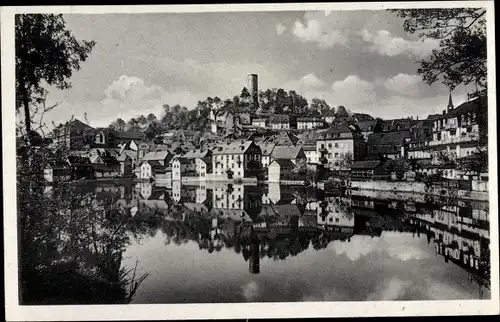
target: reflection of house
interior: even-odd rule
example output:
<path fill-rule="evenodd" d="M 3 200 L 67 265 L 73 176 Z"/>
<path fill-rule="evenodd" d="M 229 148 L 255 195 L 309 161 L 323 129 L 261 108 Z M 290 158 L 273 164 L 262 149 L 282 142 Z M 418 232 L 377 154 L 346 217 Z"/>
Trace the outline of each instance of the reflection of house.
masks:
<path fill-rule="evenodd" d="M 283 180 L 293 180 L 295 176 L 292 172 L 296 165 L 291 161 L 286 159 L 279 159 L 272 161 L 268 168 L 268 182 L 279 182 Z"/>
<path fill-rule="evenodd" d="M 243 178 L 255 175 L 261 167 L 261 149 L 252 141 L 246 141 L 242 140 L 238 141 L 219 145 L 213 151 L 212 166 L 214 177 L 214 179 L 222 179 Z"/>
<path fill-rule="evenodd" d="M 100 164 L 96 163 L 98 164 L 93 164 L 91 165 L 94 172 L 94 176 L 97 178 L 114 178 L 119 176 L 119 168 L 113 166 L 109 166 L 104 164 Z"/>

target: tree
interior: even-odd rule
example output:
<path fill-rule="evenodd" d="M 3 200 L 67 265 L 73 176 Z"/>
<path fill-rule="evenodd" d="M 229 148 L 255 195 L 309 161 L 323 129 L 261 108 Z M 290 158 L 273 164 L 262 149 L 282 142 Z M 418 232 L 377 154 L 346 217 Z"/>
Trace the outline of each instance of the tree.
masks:
<path fill-rule="evenodd" d="M 423 77 L 424 81 L 430 85 L 440 80 L 452 90 L 459 85 L 466 85 L 472 83 L 476 85 L 477 90 L 485 89 L 487 84 L 486 47 L 486 8 L 452 8 L 448 9 L 394 9 L 388 10 L 405 20 L 403 26 L 404 30 L 412 34 L 419 32 L 419 37 L 434 39 L 440 42 L 438 46 L 429 57 L 419 61 L 420 66 L 417 71 Z"/>
<path fill-rule="evenodd" d="M 152 113 L 150 113 L 146 118 L 148 122 L 152 122 L 157 120 L 156 116 Z"/>
<path fill-rule="evenodd" d="M 340 162 L 340 168 L 343 169 L 349 169 L 354 161 L 353 154 L 352 152 L 348 151 L 342 155 L 342 158 Z"/>
<path fill-rule="evenodd" d="M 117 120 L 111 123 L 108 127 L 117 131 L 125 131 L 126 126 L 126 122 L 123 119 L 119 118 Z"/>
<path fill-rule="evenodd" d="M 407 171 L 411 170 L 411 165 L 409 161 L 405 159 L 391 159 L 386 162 L 384 166 L 385 170 L 389 172 L 395 172 L 396 174 L 397 179 L 401 180 L 405 177 L 404 176 Z"/>
<path fill-rule="evenodd" d="M 32 126 L 31 104 L 44 104 L 48 91 L 44 85 L 54 86 L 59 89 L 71 88 L 71 84 L 68 80 L 74 72 L 80 70 L 80 64 L 85 61 L 95 45 L 95 41 L 77 41 L 70 31 L 65 29 L 65 22 L 62 15 L 46 14 L 17 14 L 15 18 L 16 74 L 16 112 L 24 111 L 24 125 L 29 141 L 32 131 Z"/>
<path fill-rule="evenodd" d="M 327 103 L 324 99 L 313 98 L 310 105 L 310 110 L 319 112 L 323 115 L 332 109 Z"/>
<path fill-rule="evenodd" d="M 457 159 L 457 168 L 462 171 L 468 173 L 472 172 L 477 175 L 479 180 L 481 173 L 488 171 L 488 152 L 486 148 L 482 148 L 478 147 L 475 153 L 469 157 L 465 158 Z"/>
<path fill-rule="evenodd" d="M 336 117 L 348 117 L 349 115 L 345 107 L 341 105 L 340 107 L 339 105 L 336 111 Z"/>

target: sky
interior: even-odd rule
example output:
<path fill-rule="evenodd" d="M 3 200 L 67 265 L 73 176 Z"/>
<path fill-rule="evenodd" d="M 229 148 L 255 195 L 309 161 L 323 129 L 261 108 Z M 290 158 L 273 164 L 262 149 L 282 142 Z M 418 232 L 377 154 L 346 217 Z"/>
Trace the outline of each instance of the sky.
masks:
<path fill-rule="evenodd" d="M 423 40 L 404 32 L 401 19 L 386 11 L 289 11 L 275 12 L 253 11 L 255 12 L 213 13 L 82 14 L 64 14 L 67 27 L 78 40 L 93 40 L 97 43 L 90 56 L 71 77 L 72 88 L 65 90 L 49 89 L 48 102 L 61 104 L 43 118 L 47 121 L 63 122 L 73 116 L 83 120 L 85 112 L 91 126 L 105 126 L 120 117 L 127 121 L 132 117 L 154 113 L 161 118 L 162 104 L 180 104 L 192 109 L 200 99 L 217 96 L 223 99 L 238 95 L 247 84 L 247 74 L 259 74 L 259 89 L 276 88 L 293 89 L 310 100 L 315 97 L 324 99 L 332 106 L 343 105 L 352 112 L 368 113 L 375 117 L 390 118 L 413 116 L 425 117 L 429 114 L 438 113 L 445 109 L 448 101 L 448 89 L 440 84 L 426 85 L 416 73 L 419 59 L 426 58 L 437 45 L 434 39 Z M 458 88 L 452 93 L 455 105 L 466 100 L 465 88 Z"/>
<path fill-rule="evenodd" d="M 179 246 L 165 243 L 166 237 L 160 230 L 154 237 L 145 236 L 138 242 L 133 242 L 124 253 L 123 267 L 129 267 L 138 261 L 138 275 L 149 272 L 149 276 L 139 288 L 134 298 L 134 304 L 168 303 L 245 302 L 294 301 L 351 301 L 438 300 L 477 299 L 479 287 L 467 280 L 467 272 L 451 262 L 445 263 L 443 257 L 436 256 L 433 242 L 428 243 L 425 233 L 419 237 L 407 233 L 384 231 L 380 237 L 353 235 L 349 242 L 336 240 L 320 251 L 314 250 L 312 245 L 306 250 L 285 260 L 276 260 L 265 257 L 260 260 L 260 274 L 249 274 L 249 263 L 232 249 L 223 248 L 220 252 L 209 253 L 205 250 L 200 250 L 196 242 L 190 241 Z"/>

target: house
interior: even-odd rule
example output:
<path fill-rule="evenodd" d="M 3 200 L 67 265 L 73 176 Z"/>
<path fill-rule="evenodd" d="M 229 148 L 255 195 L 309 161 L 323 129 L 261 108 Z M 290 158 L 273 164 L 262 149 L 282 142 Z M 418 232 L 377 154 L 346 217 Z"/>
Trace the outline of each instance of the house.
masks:
<path fill-rule="evenodd" d="M 331 124 L 335 119 L 336 118 L 335 111 L 331 109 L 322 114 L 322 116 L 325 122 L 329 124 Z"/>
<path fill-rule="evenodd" d="M 143 132 L 123 131 L 117 131 L 113 129 L 107 128 L 101 128 L 96 130 L 96 133 L 94 142 L 97 146 L 104 147 L 110 147 L 112 148 L 119 147 L 119 145 L 125 143 L 135 140 L 141 141 L 145 139 L 145 135 Z"/>
<path fill-rule="evenodd" d="M 272 160 L 271 159 L 271 154 L 276 145 L 276 143 L 272 142 L 259 142 L 257 144 L 261 150 L 261 160 L 262 168 L 267 168 Z"/>
<path fill-rule="evenodd" d="M 193 175 L 202 179 L 207 179 L 207 174 L 212 174 L 212 151 L 208 149 L 204 149 L 200 148 L 201 149 L 194 149 L 185 154 L 182 158 L 189 160 L 191 168 L 186 169 L 188 173 L 190 170 Z"/>
<path fill-rule="evenodd" d="M 213 152 L 213 158 L 212 158 L 214 178 L 224 179 L 243 178 L 256 175 L 260 173 L 261 165 L 261 149 L 252 141 L 240 140 L 242 141 L 237 141 L 218 145 Z"/>
<path fill-rule="evenodd" d="M 429 143 L 431 150 L 432 159 L 434 164 L 440 163 L 436 156 L 441 152 L 445 152 L 453 159 L 466 157 L 474 154 L 480 148 L 485 148 L 486 144 L 485 140 L 485 136 L 481 137 L 481 131 L 487 127 L 487 97 L 480 97 L 467 101 L 455 108 L 450 96 L 447 110 L 444 110 L 440 117 L 433 120 L 433 134 L 432 139 Z"/>
<path fill-rule="evenodd" d="M 279 182 L 283 180 L 293 180 L 295 176 L 292 171 L 295 167 L 294 163 L 288 159 L 277 159 L 272 161 L 268 168 L 268 182 Z"/>
<path fill-rule="evenodd" d="M 366 154 L 366 143 L 363 139 L 362 135 L 355 130 L 355 129 L 344 124 L 338 124 L 333 126 L 319 135 L 316 142 L 316 146 L 319 159 L 319 162 L 331 169 L 340 169 L 347 157 L 351 155 L 353 161 L 361 160 L 365 158 Z"/>
<path fill-rule="evenodd" d="M 275 160 L 283 159 L 290 160 L 294 164 L 301 162 L 306 162 L 307 158 L 301 146 L 275 146 L 271 154 L 270 158 L 271 162 Z"/>
<path fill-rule="evenodd" d="M 132 176 L 132 174 L 133 166 L 131 157 L 125 153 L 124 153 L 119 156 L 118 156 L 117 160 L 120 164 L 120 175 L 123 177 L 128 177 Z"/>
<path fill-rule="evenodd" d="M 383 120 L 382 123 L 382 131 L 385 132 L 392 132 L 409 131 L 411 127 L 417 123 L 418 122 L 417 120 L 413 120 L 412 116 L 411 118 L 392 119 L 388 120 Z"/>
<path fill-rule="evenodd" d="M 93 164 L 104 164 L 104 163 L 100 156 L 98 155 L 91 155 L 90 158 L 90 162 Z"/>
<path fill-rule="evenodd" d="M 398 159 L 407 157 L 407 152 L 405 148 L 407 144 L 411 139 L 412 135 L 410 131 L 400 131 L 398 132 L 380 133 L 376 133 L 369 135 L 367 145 L 368 143 L 368 154 L 372 156 L 380 158 L 381 157 L 391 159 Z"/>
<path fill-rule="evenodd" d="M 221 110 L 217 112 L 211 112 L 213 116 L 211 127 L 211 132 L 215 134 L 221 133 L 226 134 L 233 131 L 241 126 L 240 118 L 236 115 L 229 111 L 225 110 Z"/>
<path fill-rule="evenodd" d="M 96 163 L 91 165 L 93 170 L 93 176 L 96 178 L 114 178 L 119 177 L 119 171 L 118 167 L 104 164 L 103 164 Z"/>
<path fill-rule="evenodd" d="M 61 124 L 54 129 L 49 137 L 52 141 L 51 146 L 55 148 L 59 148 L 73 150 L 77 150 L 82 148 L 86 145 L 91 144 L 93 140 L 92 140 L 95 130 L 94 128 L 84 123 L 77 119 L 73 119 L 75 120 Z"/>
<path fill-rule="evenodd" d="M 308 166 L 315 166 L 319 163 L 317 149 L 316 150 L 316 145 L 315 143 L 313 144 L 306 144 L 302 145 L 302 150 L 303 150 L 306 157 L 307 162 Z"/>
<path fill-rule="evenodd" d="M 382 129 L 382 120 L 379 119 L 375 120 L 360 121 L 356 123 L 360 130 L 365 140 L 367 140 L 369 135 L 370 135 L 376 132 L 374 131 L 380 130 L 378 131 L 379 133 Z"/>
<path fill-rule="evenodd" d="M 352 117 L 354 118 L 354 121 L 360 123 L 358 122 L 370 121 L 374 120 L 374 118 L 368 114 L 362 113 L 353 113 Z"/>
<path fill-rule="evenodd" d="M 165 174 L 166 172 L 165 165 L 161 164 L 159 161 L 153 160 L 143 160 L 140 167 L 140 178 L 143 179 L 155 179 L 156 175 L 161 174 Z"/>
<path fill-rule="evenodd" d="M 158 162 L 164 167 L 168 166 L 169 163 L 172 159 L 174 155 L 170 151 L 166 150 L 162 151 L 155 151 L 147 153 L 142 159 L 141 161 L 156 161 Z"/>
<path fill-rule="evenodd" d="M 373 160 L 367 160 L 365 161 L 358 161 L 354 162 L 351 166 L 351 176 L 352 180 L 362 180 L 366 181 L 371 180 L 386 180 L 390 178 L 390 173 L 385 170 L 381 161 Z"/>
<path fill-rule="evenodd" d="M 252 120 L 252 125 L 257 126 L 255 127 L 266 128 L 267 126 L 267 119 L 265 118 L 256 118 Z"/>
<path fill-rule="evenodd" d="M 302 130 L 310 130 L 315 129 L 322 128 L 324 123 L 322 119 L 321 118 L 313 117 L 303 117 L 301 118 L 297 118 L 297 129 Z"/>
<path fill-rule="evenodd" d="M 274 114 L 269 116 L 269 125 L 271 129 L 278 130 L 286 130 L 291 129 L 291 123 L 290 118 L 288 115 L 278 114 Z"/>
<path fill-rule="evenodd" d="M 183 175 L 187 174 L 187 170 L 190 166 L 191 164 L 189 160 L 185 158 L 175 156 L 171 163 L 172 167 L 172 180 L 178 181 L 182 179 Z"/>
<path fill-rule="evenodd" d="M 240 124 L 245 125 L 250 125 L 252 124 L 251 120 L 251 116 L 250 113 L 246 112 L 239 112 L 241 113 L 237 113 L 238 118 L 239 116 Z"/>
<path fill-rule="evenodd" d="M 58 182 L 62 182 L 71 180 L 72 176 L 72 168 L 66 164 L 62 163 L 51 163 L 53 164 L 48 164 L 44 170 L 44 178 L 47 182 L 51 183 Z"/>

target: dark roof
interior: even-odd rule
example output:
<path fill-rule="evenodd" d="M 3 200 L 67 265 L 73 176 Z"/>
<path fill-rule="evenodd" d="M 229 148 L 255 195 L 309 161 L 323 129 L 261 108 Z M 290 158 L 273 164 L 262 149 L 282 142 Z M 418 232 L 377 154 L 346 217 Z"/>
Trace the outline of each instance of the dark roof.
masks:
<path fill-rule="evenodd" d="M 276 146 L 272 151 L 271 156 L 272 158 L 277 159 L 295 159 L 299 154 L 302 149 L 302 147 L 292 146 Z"/>
<path fill-rule="evenodd" d="M 356 161 L 351 165 L 351 169 L 373 169 L 380 165 L 382 163 L 379 161 Z"/>
<path fill-rule="evenodd" d="M 147 162 L 151 167 L 151 168 L 156 170 L 160 169 L 162 170 L 164 169 L 164 165 L 163 165 L 158 161 L 152 160 L 148 160 Z"/>
<path fill-rule="evenodd" d="M 190 163 L 189 159 L 182 157 L 177 157 L 173 159 L 172 162 L 177 161 L 175 160 L 179 161 L 180 164 L 188 164 Z"/>
<path fill-rule="evenodd" d="M 443 115 L 437 114 L 432 114 L 428 115 L 427 119 L 430 120 L 440 119 L 439 118 Z"/>
<path fill-rule="evenodd" d="M 445 116 L 447 117 L 451 117 L 458 116 L 464 113 L 473 112 L 477 111 L 481 108 L 487 107 L 486 102 L 487 104 L 487 98 L 488 97 L 484 96 L 479 98 L 478 98 L 468 101 L 449 111 Z"/>
<path fill-rule="evenodd" d="M 322 121 L 321 118 L 313 117 L 301 117 L 296 119 L 298 120 L 296 121 L 301 122 L 318 122 Z"/>
<path fill-rule="evenodd" d="M 348 127 L 344 124 L 336 124 L 327 130 L 323 132 L 319 135 L 318 139 L 350 139 L 354 138 L 353 131 L 353 130 Z"/>
<path fill-rule="evenodd" d="M 365 121 L 359 121 L 357 124 L 357 125 L 362 132 L 364 132 L 373 131 L 375 126 L 379 121 L 377 120 L 369 120 Z"/>
<path fill-rule="evenodd" d="M 289 117 L 288 115 L 278 114 L 274 114 L 269 116 L 269 123 L 284 123 L 289 122 Z"/>
<path fill-rule="evenodd" d="M 373 145 L 400 145 L 404 144 L 406 138 L 411 138 L 412 136 L 411 131 L 398 131 L 400 132 L 379 133 L 375 133 L 368 136 L 368 144 Z"/>
<path fill-rule="evenodd" d="M 114 131 L 115 137 L 118 139 L 142 140 L 145 138 L 145 134 L 141 132 L 121 131 Z"/>
<path fill-rule="evenodd" d="M 275 159 L 271 164 L 275 162 L 282 167 L 288 168 L 291 167 L 291 168 L 295 167 L 295 164 L 288 159 Z"/>

